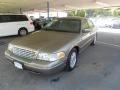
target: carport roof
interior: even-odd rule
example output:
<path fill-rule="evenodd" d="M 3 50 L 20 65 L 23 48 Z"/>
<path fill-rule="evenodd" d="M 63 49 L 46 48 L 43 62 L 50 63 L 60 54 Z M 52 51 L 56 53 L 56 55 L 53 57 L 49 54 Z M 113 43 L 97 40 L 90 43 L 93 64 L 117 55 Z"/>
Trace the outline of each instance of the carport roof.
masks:
<path fill-rule="evenodd" d="M 21 7 L 21 9 L 26 11 L 26 10 L 30 11 L 31 10 L 37 9 L 42 10 L 46 10 L 46 2 L 49 1 L 50 3 L 50 8 L 54 9 L 65 10 L 77 9 L 90 8 L 95 8 L 108 7 L 112 6 L 112 7 L 116 6 L 120 6 L 120 0 L 0 0 L 0 12 L 4 12 L 19 11 Z"/>

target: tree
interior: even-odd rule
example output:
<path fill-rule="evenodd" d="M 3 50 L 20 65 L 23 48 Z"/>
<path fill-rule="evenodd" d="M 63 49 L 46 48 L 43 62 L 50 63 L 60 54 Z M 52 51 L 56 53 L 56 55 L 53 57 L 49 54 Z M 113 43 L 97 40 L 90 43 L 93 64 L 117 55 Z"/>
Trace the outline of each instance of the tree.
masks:
<path fill-rule="evenodd" d="M 86 11 L 84 10 L 73 10 L 68 12 L 68 16 L 76 16 L 85 17 L 86 15 Z"/>
<path fill-rule="evenodd" d="M 75 16 L 86 17 L 90 17 L 103 16 L 120 16 L 120 8 L 111 8 L 105 9 L 100 8 L 96 9 L 89 9 L 77 10 L 73 10 L 68 12 L 68 16 Z"/>
<path fill-rule="evenodd" d="M 116 8 L 118 9 L 114 9 L 112 12 L 112 15 L 115 16 L 120 16 L 120 8 Z"/>

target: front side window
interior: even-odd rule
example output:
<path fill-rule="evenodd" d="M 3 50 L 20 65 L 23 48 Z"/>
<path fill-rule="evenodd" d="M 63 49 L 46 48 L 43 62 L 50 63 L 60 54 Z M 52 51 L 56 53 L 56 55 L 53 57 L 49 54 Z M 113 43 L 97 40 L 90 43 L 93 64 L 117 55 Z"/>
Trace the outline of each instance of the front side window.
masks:
<path fill-rule="evenodd" d="M 82 20 L 82 30 L 89 29 L 89 25 L 86 19 Z"/>
<path fill-rule="evenodd" d="M 94 23 L 93 25 L 92 21 L 88 20 L 89 28 L 93 29 L 94 27 Z"/>
<path fill-rule="evenodd" d="M 82 22 L 82 27 L 81 28 L 83 33 L 87 33 L 91 32 L 94 27 L 93 23 L 90 21 L 86 19 L 85 18 Z"/>
<path fill-rule="evenodd" d="M 64 19 L 57 19 L 52 21 L 44 27 L 46 28 L 44 29 L 51 31 L 55 31 L 68 32 L 76 32 L 76 33 L 80 31 L 80 21 L 78 20 Z"/>
<path fill-rule="evenodd" d="M 16 15 L 17 22 L 18 21 L 28 21 L 28 18 L 24 15 Z"/>

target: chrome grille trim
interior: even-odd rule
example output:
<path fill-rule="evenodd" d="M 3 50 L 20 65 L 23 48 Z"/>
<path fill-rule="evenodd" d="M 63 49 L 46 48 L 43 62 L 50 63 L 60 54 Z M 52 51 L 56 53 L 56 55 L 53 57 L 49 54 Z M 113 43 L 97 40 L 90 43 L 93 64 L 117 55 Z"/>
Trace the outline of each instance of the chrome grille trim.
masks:
<path fill-rule="evenodd" d="M 17 47 L 14 47 L 12 52 L 16 55 L 22 57 L 29 59 L 35 59 L 36 55 L 36 52 L 34 51 L 21 48 Z"/>

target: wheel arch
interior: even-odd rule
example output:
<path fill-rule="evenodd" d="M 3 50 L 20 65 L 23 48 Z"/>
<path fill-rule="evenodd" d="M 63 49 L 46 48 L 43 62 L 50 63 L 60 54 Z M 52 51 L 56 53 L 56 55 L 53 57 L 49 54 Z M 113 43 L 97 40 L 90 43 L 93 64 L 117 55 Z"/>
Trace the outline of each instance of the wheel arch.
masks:
<path fill-rule="evenodd" d="M 81 49 L 77 46 L 74 46 L 71 50 L 74 48 L 76 49 L 78 54 L 79 54 L 80 50 Z"/>
<path fill-rule="evenodd" d="M 19 27 L 19 31 L 23 29 L 27 30 L 27 31 L 29 30 L 25 27 L 21 27 L 20 29 Z"/>

